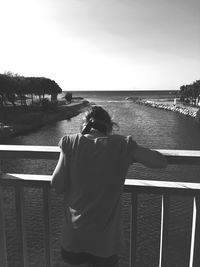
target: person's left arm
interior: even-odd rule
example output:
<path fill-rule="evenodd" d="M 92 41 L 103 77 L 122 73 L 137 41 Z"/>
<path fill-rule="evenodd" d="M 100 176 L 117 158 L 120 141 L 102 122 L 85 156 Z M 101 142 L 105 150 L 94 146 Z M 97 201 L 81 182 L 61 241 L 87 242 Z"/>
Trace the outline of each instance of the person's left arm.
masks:
<path fill-rule="evenodd" d="M 54 189 L 55 188 L 56 193 L 60 194 L 63 193 L 64 193 L 64 183 L 65 177 L 66 175 L 64 169 L 65 171 L 64 165 L 65 167 L 65 156 L 61 149 L 61 151 L 58 162 L 52 175 L 51 185 Z"/>

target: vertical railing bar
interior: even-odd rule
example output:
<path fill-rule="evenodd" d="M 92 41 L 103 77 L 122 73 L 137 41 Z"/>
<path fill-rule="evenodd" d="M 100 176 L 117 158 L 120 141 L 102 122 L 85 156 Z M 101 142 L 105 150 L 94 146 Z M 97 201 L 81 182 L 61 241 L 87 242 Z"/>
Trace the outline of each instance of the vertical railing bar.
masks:
<path fill-rule="evenodd" d="M 163 196 L 162 194 L 161 201 L 161 219 L 160 234 L 160 248 L 159 263 L 159 267 L 163 266 L 162 265 L 161 260 L 162 262 L 162 253 L 163 245 L 162 247 L 163 241 L 163 224 L 164 218 L 163 220 L 164 214 L 164 205 Z"/>
<path fill-rule="evenodd" d="M 22 231 L 23 245 L 24 265 L 25 267 L 28 266 L 28 262 L 26 261 L 28 261 L 27 252 L 27 242 L 26 244 L 27 239 L 25 223 L 25 202 L 24 191 L 24 187 L 20 187 L 20 191 L 21 207 L 21 215 L 22 227 Z"/>
<path fill-rule="evenodd" d="M 17 184 L 15 188 L 15 197 L 16 215 L 17 233 L 18 240 L 19 244 L 20 260 L 20 266 L 27 266 L 27 259 L 26 240 L 26 231 L 25 227 L 24 208 L 24 188 L 22 185 L 18 184 Z"/>
<path fill-rule="evenodd" d="M 0 266 L 7 266 L 7 256 L 6 239 L 5 222 L 3 206 L 3 191 L 1 185 L 0 188 Z"/>
<path fill-rule="evenodd" d="M 7 267 L 7 255 L 6 238 L 5 219 L 4 216 L 3 194 L 3 190 L 1 184 L 0 187 L 0 266 L 4 266 Z M 0 166 L 0 180 L 1 178 L 1 165 Z M 0 163 L 1 164 L 1 161 Z"/>
<path fill-rule="evenodd" d="M 43 187 L 43 192 L 44 210 L 44 237 L 45 253 L 45 257 L 46 267 L 50 267 L 54 265 L 52 265 L 51 248 L 50 229 L 50 198 L 49 193 L 50 195 L 49 184 L 47 183 L 45 183 Z"/>
<path fill-rule="evenodd" d="M 129 266 L 132 267 L 136 267 L 136 254 L 137 236 L 137 211 L 138 195 L 136 191 L 132 191 L 131 196 L 131 201 L 130 224 L 130 249 L 129 262 Z"/>
<path fill-rule="evenodd" d="M 199 194 L 194 196 L 193 209 L 192 229 L 191 236 L 191 242 L 190 259 L 190 263 L 189 267 L 199 267 L 200 265 L 200 252 L 199 254 L 200 246 L 200 196 Z"/>
<path fill-rule="evenodd" d="M 168 194 L 164 194 L 162 195 L 161 218 L 161 222 L 160 239 L 160 252 L 159 263 L 159 267 L 163 267 L 167 266 L 167 247 L 168 233 L 169 215 L 169 196 Z"/>
<path fill-rule="evenodd" d="M 193 267 L 194 253 L 194 248 L 195 238 L 196 222 L 196 200 L 194 196 L 193 201 L 193 212 L 192 223 L 191 238 L 190 256 L 189 267 Z"/>

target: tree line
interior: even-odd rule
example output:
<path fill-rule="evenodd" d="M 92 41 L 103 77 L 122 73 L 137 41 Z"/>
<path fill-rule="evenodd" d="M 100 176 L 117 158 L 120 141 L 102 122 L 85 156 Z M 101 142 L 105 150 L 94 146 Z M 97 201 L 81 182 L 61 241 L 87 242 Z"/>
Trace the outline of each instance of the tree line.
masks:
<path fill-rule="evenodd" d="M 8 72 L 0 75 L 0 106 L 3 106 L 7 104 L 7 101 L 12 103 L 13 106 L 15 106 L 18 99 L 20 100 L 21 105 L 27 105 L 27 100 L 28 96 L 31 100 L 32 105 L 37 96 L 38 100 L 41 105 L 45 100 L 46 95 L 50 96 L 50 100 L 52 103 L 56 103 L 58 94 L 63 92 L 60 87 L 55 81 L 45 77 L 26 77 L 11 73 L 12 72 Z"/>
<path fill-rule="evenodd" d="M 180 88 L 180 100 L 184 102 L 189 102 L 190 100 L 191 99 L 193 103 L 199 102 L 200 98 L 200 80 L 197 80 L 191 84 L 186 85 L 182 85 Z"/>

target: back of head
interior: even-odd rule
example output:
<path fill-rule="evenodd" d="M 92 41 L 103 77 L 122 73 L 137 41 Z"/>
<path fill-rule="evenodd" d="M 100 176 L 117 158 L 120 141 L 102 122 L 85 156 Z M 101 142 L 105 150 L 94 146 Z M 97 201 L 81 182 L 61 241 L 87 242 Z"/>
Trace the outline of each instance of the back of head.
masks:
<path fill-rule="evenodd" d="M 85 134 L 89 133 L 92 128 L 97 130 L 106 135 L 111 133 L 112 131 L 113 125 L 116 124 L 112 121 L 110 116 L 106 110 L 99 106 L 92 106 L 89 111 L 86 112 L 82 128 L 81 132 L 83 133 L 81 134 Z"/>

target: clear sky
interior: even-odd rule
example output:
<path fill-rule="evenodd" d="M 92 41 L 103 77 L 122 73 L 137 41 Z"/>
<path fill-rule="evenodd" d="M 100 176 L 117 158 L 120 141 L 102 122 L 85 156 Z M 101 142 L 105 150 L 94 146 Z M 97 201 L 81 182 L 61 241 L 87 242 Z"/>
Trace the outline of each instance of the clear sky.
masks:
<path fill-rule="evenodd" d="M 177 90 L 181 85 L 191 83 L 200 78 L 200 0 L 195 0 L 0 0 L 0 72 L 9 71 L 26 76 L 44 76 L 55 80 L 63 90 L 108 90 L 161 89 Z"/>

